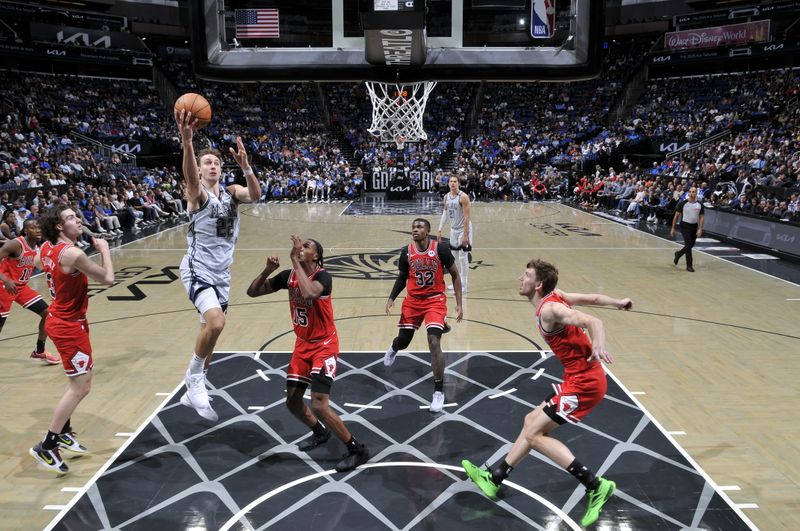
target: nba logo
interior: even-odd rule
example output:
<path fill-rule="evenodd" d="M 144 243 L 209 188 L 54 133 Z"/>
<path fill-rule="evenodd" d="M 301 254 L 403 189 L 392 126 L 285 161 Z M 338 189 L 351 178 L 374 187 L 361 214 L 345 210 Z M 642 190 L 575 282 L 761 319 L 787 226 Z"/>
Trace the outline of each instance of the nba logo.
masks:
<path fill-rule="evenodd" d="M 555 27 L 555 0 L 532 0 L 531 23 L 531 36 L 534 38 L 550 38 L 553 36 Z"/>

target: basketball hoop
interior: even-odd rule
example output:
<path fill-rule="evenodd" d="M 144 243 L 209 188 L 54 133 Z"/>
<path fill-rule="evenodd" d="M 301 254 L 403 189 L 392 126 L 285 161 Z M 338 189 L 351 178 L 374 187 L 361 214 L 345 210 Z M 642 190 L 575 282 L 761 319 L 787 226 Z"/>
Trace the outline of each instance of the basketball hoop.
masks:
<path fill-rule="evenodd" d="M 435 80 L 403 84 L 395 84 L 367 81 L 365 83 L 373 106 L 372 123 L 368 132 L 384 143 L 394 142 L 400 150 L 404 147 L 405 142 L 416 142 L 428 139 L 423 127 L 423 117 L 428 98 L 436 84 Z"/>

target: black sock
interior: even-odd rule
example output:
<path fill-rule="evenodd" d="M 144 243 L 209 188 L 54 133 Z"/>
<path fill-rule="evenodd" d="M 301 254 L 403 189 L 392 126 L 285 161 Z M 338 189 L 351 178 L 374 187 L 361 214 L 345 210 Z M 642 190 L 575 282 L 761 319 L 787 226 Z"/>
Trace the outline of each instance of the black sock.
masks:
<path fill-rule="evenodd" d="M 327 432 L 327 428 L 318 420 L 317 420 L 316 424 L 311 428 L 313 433 L 316 435 L 322 435 L 326 433 Z"/>
<path fill-rule="evenodd" d="M 505 478 L 507 478 L 513 469 L 507 462 L 503 459 L 494 466 L 490 471 L 492 475 L 492 480 L 496 485 L 500 485 Z"/>
<path fill-rule="evenodd" d="M 60 433 L 68 433 L 72 432 L 71 423 L 71 418 L 68 418 L 63 427 Z"/>
<path fill-rule="evenodd" d="M 37 340 L 36 345 L 36 353 L 40 354 L 44 352 L 45 348 L 45 340 L 40 340 L 42 341 Z"/>
<path fill-rule="evenodd" d="M 434 379 L 434 391 L 437 392 L 443 392 L 443 380 L 438 380 Z"/>
<path fill-rule="evenodd" d="M 353 452 L 358 450 L 361 446 L 355 439 L 352 435 L 351 438 L 346 444 L 345 442 L 348 451 Z"/>
<path fill-rule="evenodd" d="M 599 485 L 599 481 L 592 471 L 583 465 L 576 459 L 567 467 L 567 471 L 569 472 L 577 479 L 589 490 L 595 490 Z"/>
<path fill-rule="evenodd" d="M 48 431 L 45 437 L 42 442 L 42 448 L 46 450 L 52 450 L 58 447 L 58 434 Z"/>

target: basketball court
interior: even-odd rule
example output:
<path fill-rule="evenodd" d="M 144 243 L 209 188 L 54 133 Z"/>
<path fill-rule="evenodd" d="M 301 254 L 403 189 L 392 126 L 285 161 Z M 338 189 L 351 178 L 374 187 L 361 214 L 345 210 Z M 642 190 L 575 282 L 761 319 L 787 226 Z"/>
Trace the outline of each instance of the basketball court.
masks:
<path fill-rule="evenodd" d="M 793 382 L 799 311 L 800 286 L 704 253 L 697 253 L 694 275 L 671 265 L 676 243 L 557 203 L 475 203 L 476 240 L 464 320 L 442 339 L 447 358 L 445 414 L 433 418 L 426 408 L 432 392 L 424 337 L 416 337 L 389 372 L 381 365 L 382 353 L 396 333 L 396 317 L 382 311 L 396 273 L 399 248 L 409 242 L 410 221 L 419 214 L 435 220 L 437 200 L 392 204 L 392 212 L 382 213 L 387 203 L 379 196 L 358 204 L 277 204 L 242 206 L 242 234 L 235 256 L 230 316 L 208 379 L 221 421 L 212 425 L 176 402 L 198 321 L 175 272 L 185 249 L 185 228 L 177 227 L 114 250 L 117 285 L 94 293 L 89 314 L 97 363 L 93 389 L 72 421 L 92 456 L 69 460 L 71 474 L 58 479 L 37 467 L 25 452 L 40 435 L 65 378 L 57 367 L 32 366 L 25 356 L 35 335 L 36 321 L 21 312 L 12 312 L 1 347 L 6 358 L 3 511 L 13 530 L 50 527 L 57 529 L 221 529 L 305 527 L 390 529 L 463 528 L 570 528 L 583 512 L 582 490 L 570 476 L 535 454 L 524 461 L 497 504 L 483 497 L 458 469 L 461 458 L 492 462 L 507 449 L 525 414 L 561 375 L 536 331 L 532 307 L 517 295 L 517 278 L 528 260 L 537 256 L 558 265 L 561 289 L 632 297 L 633 312 L 588 308 L 606 323 L 609 349 L 615 355 L 609 396 L 583 425 L 562 427 L 558 434 L 586 463 L 617 481 L 619 493 L 607 504 L 597 528 L 731 529 L 792 527 L 797 447 L 790 419 L 798 405 Z M 283 373 L 293 341 L 285 293 L 250 300 L 244 290 L 272 253 L 287 264 L 290 232 L 317 239 L 325 246 L 326 266 L 334 277 L 334 309 L 340 336 L 344 370 L 334 386 L 332 402 L 356 435 L 369 445 L 372 456 L 367 466 L 345 475 L 331 472 L 344 447 L 335 439 L 305 455 L 295 447 L 307 430 L 285 410 Z M 33 279 L 34 288 L 43 290 L 43 278 Z"/>
<path fill-rule="evenodd" d="M 58 479 L 37 467 L 26 451 L 41 435 L 65 380 L 58 367 L 33 366 L 27 358 L 38 321 L 15 309 L 0 344 L 4 356 L 1 509 L 9 529 L 576 529 L 586 501 L 574 478 L 540 456 L 531 454 L 514 472 L 496 503 L 482 496 L 460 470 L 460 459 L 492 462 L 507 451 L 525 416 L 560 379 L 560 370 L 535 330 L 534 308 L 518 295 L 518 278 L 530 258 L 541 258 L 558 266 L 562 290 L 633 298 L 634 310 L 587 309 L 606 323 L 608 350 L 614 354 L 608 398 L 581 425 L 561 427 L 555 436 L 568 443 L 583 462 L 617 482 L 618 491 L 603 510 L 597 529 L 775 529 L 800 527 L 793 505 L 800 496 L 800 453 L 796 429 L 800 294 L 795 265 L 763 271 L 698 249 L 694 275 L 672 265 L 676 243 L 650 232 L 557 203 L 474 203 L 475 238 L 463 321 L 444 337 L 447 408 L 436 418 L 427 411 L 432 388 L 424 335 L 419 333 L 389 371 L 380 362 L 396 331 L 397 316 L 383 311 L 413 219 L 423 215 L 436 227 L 441 208 L 438 197 L 389 203 L 382 193 L 348 204 L 275 203 L 243 206 L 241 235 L 236 250 L 228 318 L 208 379 L 220 421 L 211 424 L 177 402 L 199 322 L 176 273 L 186 249 L 185 227 L 172 228 L 112 250 L 117 279 L 112 287 L 91 286 L 90 320 L 96 361 L 92 393 L 82 402 L 71 422 L 92 455 L 69 461 L 70 474 Z M 193 51 L 200 76 L 231 81 L 369 81 L 382 84 L 370 129 L 380 140 L 398 145 L 421 140 L 425 99 L 405 96 L 433 81 L 565 80 L 590 78 L 598 74 L 603 22 L 589 0 L 561 0 L 535 24 L 536 10 L 506 42 L 496 42 L 483 25 L 479 1 L 446 0 L 425 13 L 424 3 L 375 1 L 360 24 L 358 3 L 335 0 L 308 14 L 326 30 L 297 32 L 295 46 L 275 47 L 234 39 L 235 11 L 248 2 L 191 1 Z M 369 463 L 345 475 L 331 471 L 344 449 L 335 439 L 305 455 L 296 446 L 308 431 L 284 408 L 284 372 L 294 339 L 284 293 L 250 300 L 244 292 L 271 254 L 289 265 L 290 233 L 318 240 L 325 247 L 325 265 L 333 277 L 333 302 L 344 367 L 333 389 L 332 404 L 371 453 Z M 404 68 L 394 64 L 396 48 L 393 19 L 409 24 Z M 34 278 L 31 286 L 44 292 L 44 278 Z"/>
<path fill-rule="evenodd" d="M 130 442 L 53 529 L 73 529 L 79 527 L 133 529 L 173 522 L 179 527 L 238 529 L 460 529 L 467 528 L 538 529 L 581 529 L 576 522 L 585 509 L 583 488 L 541 455 L 524 462 L 506 484 L 502 498 L 495 504 L 474 488 L 458 465 L 466 450 L 492 462 L 508 451 L 519 430 L 519 420 L 559 381 L 560 363 L 542 350 L 525 352 L 449 352 L 447 358 L 446 413 L 433 416 L 427 410 L 430 381 L 427 353 L 402 353 L 391 369 L 383 367 L 381 352 L 341 353 L 341 369 L 332 398 L 338 413 L 350 424 L 356 437 L 370 448 L 373 460 L 352 473 L 337 474 L 331 469 L 344 449 L 335 439 L 306 454 L 295 445 L 308 435 L 304 427 L 287 416 L 284 404 L 285 374 L 291 353 L 256 352 L 218 353 L 211 382 L 219 423 L 195 422 L 178 400 L 182 386 Z M 613 379 L 606 399 L 584 426 L 567 425 L 559 435 L 579 453 L 589 456 L 588 465 L 622 484 L 599 525 L 617 528 L 622 520 L 637 529 L 673 528 L 749 529 L 745 518 L 684 455 L 669 435 L 643 412 L 635 398 Z M 685 490 L 675 497 L 661 487 L 667 481 Z"/>

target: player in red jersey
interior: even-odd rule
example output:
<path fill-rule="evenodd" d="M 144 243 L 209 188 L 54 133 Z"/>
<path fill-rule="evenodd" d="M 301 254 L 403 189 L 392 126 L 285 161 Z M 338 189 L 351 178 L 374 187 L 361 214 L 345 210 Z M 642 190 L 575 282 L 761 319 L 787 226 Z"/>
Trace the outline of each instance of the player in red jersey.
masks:
<path fill-rule="evenodd" d="M 507 456 L 493 467 L 479 468 L 466 459 L 462 461 L 463 468 L 484 493 L 494 499 L 502 482 L 532 449 L 538 451 L 569 472 L 587 488 L 588 508 L 580 523 L 586 527 L 596 521 L 603 505 L 615 490 L 615 483 L 598 476 L 578 461 L 565 444 L 548 435 L 564 422 L 578 423 L 602 400 L 606 390 L 606 376 L 601 362 L 612 363 L 614 358 L 606 351 L 604 326 L 600 319 L 573 309 L 573 305 L 608 306 L 630 311 L 634 303 L 628 298 L 615 299 L 599 294 L 566 293 L 556 289 L 559 271 L 552 265 L 539 259 L 527 263 L 526 271 L 520 276 L 519 294 L 528 298 L 536 308 L 536 318 L 540 333 L 564 367 L 563 384 L 554 386 L 555 392 L 525 417 L 523 428 Z"/>
<path fill-rule="evenodd" d="M 87 453 L 86 449 L 75 439 L 70 420 L 71 416 L 82 399 L 89 393 L 91 386 L 93 361 L 86 313 L 88 305 L 88 277 L 104 285 L 111 285 L 114 281 L 114 273 L 108 244 L 105 240 L 93 239 L 92 245 L 100 254 L 101 264 L 94 263 L 75 243 L 82 232 L 82 223 L 74 211 L 66 205 L 59 205 L 49 208 L 42 220 L 42 230 L 47 241 L 41 247 L 41 257 L 42 265 L 47 278 L 52 300 L 46 321 L 46 331 L 58 350 L 65 372 L 69 378 L 67 388 L 56 406 L 45 438 L 29 450 L 30 455 L 49 470 L 62 475 L 70 470 L 60 455 L 59 448 L 78 453 Z"/>
<path fill-rule="evenodd" d="M 332 277 L 323 267 L 323 249 L 320 243 L 311 239 L 303 240 L 295 235 L 291 235 L 293 245 L 290 255 L 293 269 L 287 269 L 270 278 L 280 265 L 278 256 L 270 256 L 263 271 L 252 281 L 247 291 L 248 296 L 255 297 L 276 292 L 282 289 L 288 289 L 290 311 L 296 339 L 293 353 L 287 373 L 286 391 L 287 395 L 286 405 L 292 414 L 312 430 L 311 436 L 298 445 L 301 451 L 308 451 L 328 441 L 332 431 L 345 445 L 348 452 L 336 466 L 338 472 L 349 471 L 366 462 L 369 457 L 368 449 L 354 438 L 341 419 L 329 406 L 329 397 L 336 371 L 339 352 L 339 343 L 332 310 Z M 311 408 L 305 405 L 302 398 L 309 384 L 311 388 Z"/>
<path fill-rule="evenodd" d="M 460 323 L 463 317 L 461 279 L 449 245 L 439 245 L 438 241 L 429 238 L 430 224 L 427 219 L 417 218 L 412 223 L 412 243 L 402 250 L 399 262 L 399 274 L 386 304 L 386 314 L 390 315 L 395 300 L 405 286 L 408 295 L 403 301 L 400 319 L 398 323 L 399 332 L 384 356 L 384 366 L 392 366 L 398 352 L 409 345 L 416 330 L 425 322 L 434 380 L 434 392 L 430 407 L 432 413 L 441 412 L 444 405 L 443 383 L 444 375 L 444 359 L 440 343 L 441 335 L 449 329 L 446 323 L 447 310 L 444 277 L 444 269 L 449 272 L 453 283 L 456 302 L 456 321 Z"/>
<path fill-rule="evenodd" d="M 0 290 L 0 333 L 10 312 L 12 303 L 16 301 L 21 306 L 41 316 L 36 346 L 30 355 L 31 359 L 38 359 L 50 364 L 60 364 L 59 359 L 45 350 L 45 344 L 47 336 L 45 329 L 45 319 L 47 315 L 48 306 L 40 294 L 30 287 L 28 283 L 38 259 L 38 245 L 41 239 L 41 229 L 38 221 L 33 219 L 26 219 L 23 225 L 23 236 L 8 240 L 0 248 L 0 280 L 5 288 Z"/>

